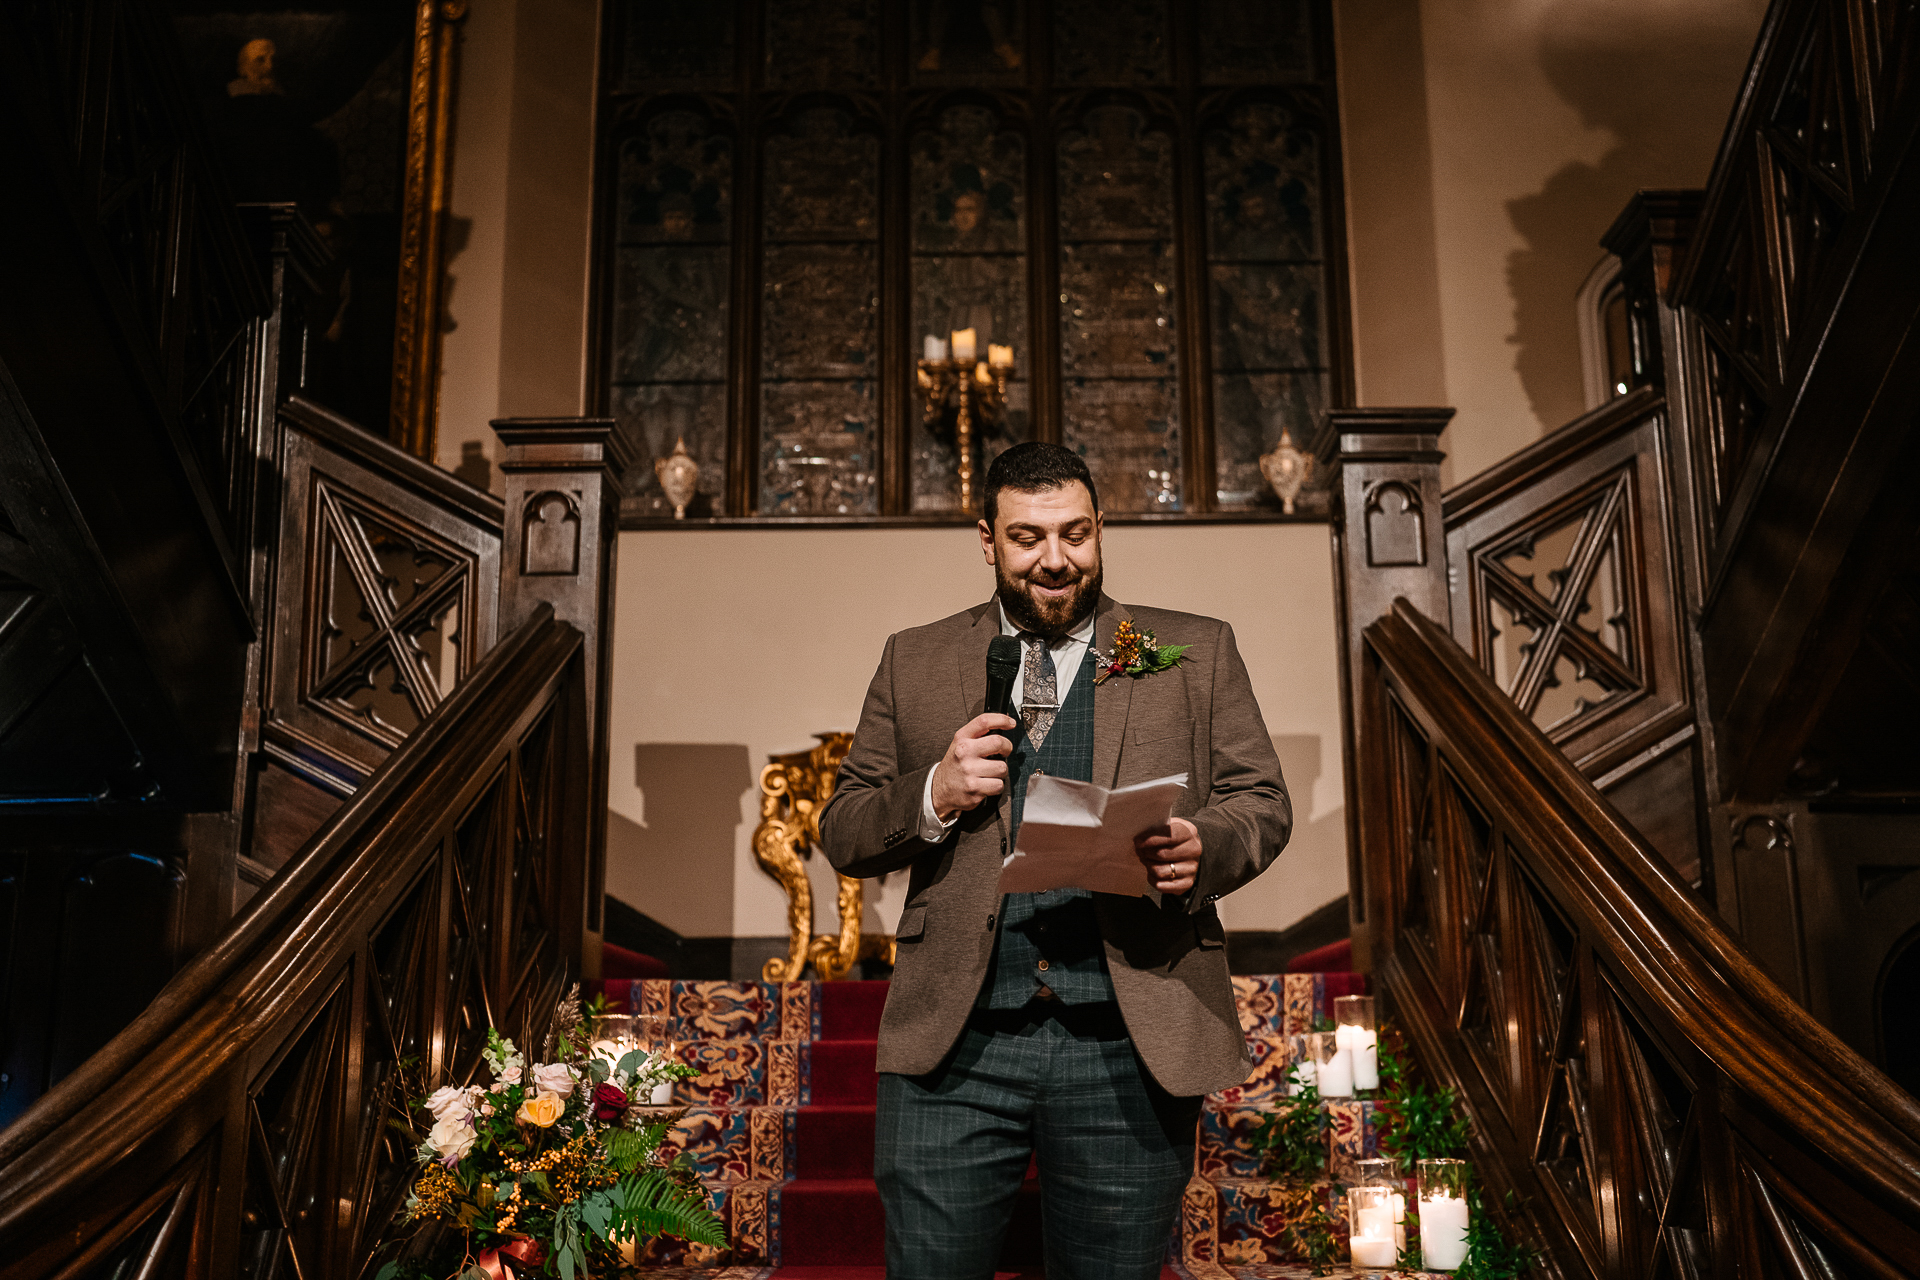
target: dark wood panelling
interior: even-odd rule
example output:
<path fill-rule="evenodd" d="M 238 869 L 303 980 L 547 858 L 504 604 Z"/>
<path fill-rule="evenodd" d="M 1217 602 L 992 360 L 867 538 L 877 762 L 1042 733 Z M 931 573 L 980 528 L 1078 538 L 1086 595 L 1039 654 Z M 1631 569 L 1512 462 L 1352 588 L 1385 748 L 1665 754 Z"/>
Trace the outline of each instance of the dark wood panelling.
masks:
<path fill-rule="evenodd" d="M 300 774 L 286 768 L 267 757 L 256 762 L 252 808 L 254 819 L 246 856 L 271 873 L 287 863 L 340 807 L 341 798 L 316 786 Z"/>
<path fill-rule="evenodd" d="M 497 629 L 501 502 L 298 396 L 282 411 L 284 495 L 281 505 L 271 648 L 266 660 L 262 747 L 272 758 L 337 796 L 348 795 L 428 714 L 492 645 Z"/>
<path fill-rule="evenodd" d="M 1681 599 L 1680 546 L 1667 500 L 1668 416 L 1664 397 L 1650 384 L 1594 410 L 1447 493 L 1446 516 L 1451 628 L 1456 639 L 1601 789 L 1630 785 L 1636 810 L 1662 833 L 1657 842 L 1688 881 L 1701 878 L 1692 765 L 1684 753 L 1695 734 L 1695 711 Z"/>
<path fill-rule="evenodd" d="M 411 1056 L 431 1078 L 465 1080 L 477 1069 L 489 1023 L 522 1044 L 540 1044 L 558 998 L 576 974 L 582 907 L 570 870 L 584 861 L 586 752 L 581 635 L 542 607 L 498 647 L 302 854 L 268 885 L 244 921 L 198 958 L 102 1053 L 96 1053 L 0 1135 L 0 1243 L 13 1276 L 71 1275 L 89 1260 L 127 1258 L 127 1274 L 353 1274 L 387 1233 L 416 1166 L 413 1151 L 378 1123 L 396 1063 Z M 174 1245 L 193 1240 L 192 1257 L 175 1260 Z"/>

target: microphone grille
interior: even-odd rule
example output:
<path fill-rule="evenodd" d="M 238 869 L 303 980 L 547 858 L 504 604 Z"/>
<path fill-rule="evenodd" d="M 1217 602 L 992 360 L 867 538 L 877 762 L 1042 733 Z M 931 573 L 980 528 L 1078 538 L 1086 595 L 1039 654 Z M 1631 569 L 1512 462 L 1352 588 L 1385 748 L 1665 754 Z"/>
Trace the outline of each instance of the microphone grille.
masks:
<path fill-rule="evenodd" d="M 1021 657 L 1021 646 L 1016 638 L 1002 635 L 995 637 L 990 642 L 987 659 L 988 674 L 992 677 L 1010 679 L 1019 672 Z"/>

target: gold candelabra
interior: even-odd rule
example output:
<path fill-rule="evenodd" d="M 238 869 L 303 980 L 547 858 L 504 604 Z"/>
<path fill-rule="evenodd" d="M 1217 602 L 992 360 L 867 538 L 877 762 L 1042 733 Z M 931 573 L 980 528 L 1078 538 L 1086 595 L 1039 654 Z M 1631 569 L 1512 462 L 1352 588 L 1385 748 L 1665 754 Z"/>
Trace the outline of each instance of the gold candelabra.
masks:
<path fill-rule="evenodd" d="M 950 411 L 954 416 L 960 510 L 971 512 L 974 508 L 974 432 L 976 416 L 981 423 L 1001 421 L 1006 411 L 1006 387 L 1013 370 L 1012 347 L 989 344 L 989 360 L 976 361 L 973 330 L 954 332 L 950 345 L 930 336 L 925 343 L 926 357 L 918 362 L 917 379 L 924 396 L 923 420 L 930 427 L 937 426 Z"/>

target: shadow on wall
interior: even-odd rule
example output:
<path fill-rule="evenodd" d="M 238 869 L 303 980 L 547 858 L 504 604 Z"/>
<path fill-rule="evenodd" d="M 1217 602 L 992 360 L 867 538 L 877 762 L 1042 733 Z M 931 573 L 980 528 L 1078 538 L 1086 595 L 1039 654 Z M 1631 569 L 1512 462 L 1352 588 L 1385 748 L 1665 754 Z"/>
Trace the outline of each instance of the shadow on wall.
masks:
<path fill-rule="evenodd" d="M 1615 143 L 1595 164 L 1572 162 L 1554 173 L 1539 192 L 1508 201 L 1509 217 L 1527 247 L 1508 256 L 1508 284 L 1514 307 L 1515 366 L 1542 428 L 1553 430 L 1585 411 L 1574 297 L 1602 253 L 1598 240 L 1638 188 L 1704 186 L 1765 8 L 1758 0 L 1698 0 L 1678 5 L 1666 0 L 1557 0 L 1544 10 L 1540 56 L 1542 69 L 1559 96 L 1577 110 L 1586 127 L 1610 131 Z"/>
<path fill-rule="evenodd" d="M 636 822 L 615 811 L 609 812 L 607 890 L 682 935 L 690 937 L 731 936 L 733 929 L 736 832 L 741 822 L 741 797 L 757 784 L 745 744 L 635 744 L 635 781 L 644 798 L 642 821 Z"/>

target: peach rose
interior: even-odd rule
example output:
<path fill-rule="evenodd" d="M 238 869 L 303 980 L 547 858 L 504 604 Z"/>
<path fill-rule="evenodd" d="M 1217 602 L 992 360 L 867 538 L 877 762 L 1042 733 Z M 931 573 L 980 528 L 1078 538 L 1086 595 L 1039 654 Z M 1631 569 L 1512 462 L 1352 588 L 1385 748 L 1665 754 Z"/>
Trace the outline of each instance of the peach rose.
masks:
<path fill-rule="evenodd" d="M 516 1113 L 516 1121 L 541 1127 L 550 1127 L 560 1119 L 565 1107 L 564 1099 L 553 1093 L 539 1093 L 523 1102 Z"/>

